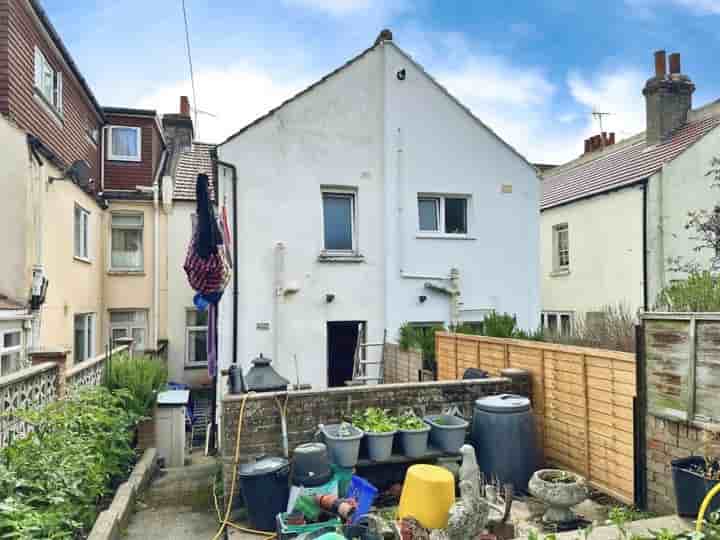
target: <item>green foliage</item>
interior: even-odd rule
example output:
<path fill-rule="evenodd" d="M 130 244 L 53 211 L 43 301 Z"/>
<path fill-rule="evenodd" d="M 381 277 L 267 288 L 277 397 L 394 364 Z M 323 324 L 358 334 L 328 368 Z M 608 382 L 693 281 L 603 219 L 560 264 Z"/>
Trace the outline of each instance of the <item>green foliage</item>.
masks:
<path fill-rule="evenodd" d="M 167 368 L 163 363 L 148 356 L 135 356 L 131 358 L 126 352 L 114 356 L 105 382 L 106 387 L 112 391 L 123 389 L 128 391 L 122 394 L 126 400 L 125 406 L 139 417 L 147 416 L 154 406 L 157 394 L 165 385 L 167 381 Z"/>
<path fill-rule="evenodd" d="M 679 312 L 715 312 L 720 311 L 720 281 L 714 273 L 706 270 L 702 271 L 691 271 L 686 279 L 677 281 L 664 288 L 660 293 L 657 300 L 656 310 Z"/>
<path fill-rule="evenodd" d="M 515 336 L 518 330 L 516 317 L 507 313 L 499 314 L 494 311 L 484 317 L 484 335 L 491 337 L 508 338 L 516 337 Z"/>
<path fill-rule="evenodd" d="M 402 414 L 397 418 L 397 424 L 399 429 L 406 430 L 419 430 L 427 428 L 427 424 L 410 409 Z"/>
<path fill-rule="evenodd" d="M 352 415 L 352 424 L 365 432 L 374 433 L 386 433 L 398 430 L 398 422 L 396 417 L 391 416 L 387 410 L 374 407 L 370 407 L 361 412 L 357 412 Z"/>
<path fill-rule="evenodd" d="M 422 326 L 412 325 L 408 323 L 404 323 L 399 330 L 399 346 L 403 351 L 412 348 L 421 350 L 424 365 L 424 369 L 434 370 L 435 366 L 435 333 L 439 331 L 446 331 L 445 327 L 442 325 Z"/>
<path fill-rule="evenodd" d="M 43 408 L 14 413 L 14 417 L 26 422 L 34 428 L 25 438 L 16 440 L 0 452 L 0 537 L 27 540 L 42 539 L 71 540 L 88 531 L 95 519 L 99 501 L 110 493 L 114 481 L 128 473 L 135 455 L 131 446 L 132 430 L 137 418 L 125 405 L 128 396 L 114 395 L 104 388 L 82 389 L 65 399 L 51 403 Z"/>

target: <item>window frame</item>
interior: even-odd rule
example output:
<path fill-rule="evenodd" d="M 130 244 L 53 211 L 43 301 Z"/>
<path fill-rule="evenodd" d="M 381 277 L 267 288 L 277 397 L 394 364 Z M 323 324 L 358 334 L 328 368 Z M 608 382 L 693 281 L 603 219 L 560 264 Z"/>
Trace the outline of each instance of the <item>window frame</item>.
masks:
<path fill-rule="evenodd" d="M 110 125 L 108 129 L 107 159 L 111 161 L 138 162 L 142 162 L 142 128 L 136 126 L 114 125 Z M 114 154 L 113 149 L 113 144 L 114 130 L 117 129 L 129 129 L 135 131 L 137 150 L 137 156 L 131 156 Z"/>
<path fill-rule="evenodd" d="M 0 378 L 11 374 L 21 369 L 24 358 L 24 332 L 22 328 L 17 327 L 0 332 Z M 2 358 L 9 355 L 11 356 L 18 353 L 18 358 L 16 367 L 5 374 L 2 370 Z M 8 347 L 4 345 L 5 336 L 11 334 L 19 334 L 20 337 L 19 344 Z"/>
<path fill-rule="evenodd" d="M 450 193 L 433 193 L 421 192 L 417 194 L 416 202 L 417 210 L 416 233 L 419 238 L 451 238 L 466 239 L 471 237 L 471 207 L 472 197 L 470 194 Z M 449 199 L 457 199 L 465 201 L 465 227 L 466 231 L 463 233 L 452 233 L 446 232 L 446 201 Z M 420 200 L 430 200 L 437 201 L 436 230 L 425 230 L 420 228 Z"/>
<path fill-rule="evenodd" d="M 73 363 L 76 364 L 86 361 L 95 357 L 96 353 L 95 349 L 96 327 L 96 315 L 93 311 L 86 313 L 78 313 L 74 314 L 73 323 Z M 84 339 L 85 352 L 86 356 L 84 359 L 78 360 L 77 353 L 75 349 L 75 335 L 77 331 L 76 323 L 79 317 L 84 318 L 84 330 L 85 334 Z"/>
<path fill-rule="evenodd" d="M 352 187 L 330 186 L 323 186 L 321 189 L 321 242 L 322 248 L 321 252 L 323 255 L 338 256 L 356 256 L 359 252 L 359 247 L 357 226 L 358 208 L 358 190 Z M 325 200 L 326 196 L 342 199 L 348 199 L 351 201 L 350 222 L 351 249 L 326 249 L 325 226 Z"/>
<path fill-rule="evenodd" d="M 563 223 L 560 223 L 553 226 L 553 271 L 557 273 L 565 273 L 570 271 L 570 256 L 569 233 L 569 226 L 567 222 Z M 561 248 L 561 242 L 560 237 L 564 232 L 566 245 L 564 249 Z M 562 264 L 563 256 L 563 252 L 565 255 L 566 262 Z"/>
<path fill-rule="evenodd" d="M 542 330 L 552 332 L 554 336 L 565 337 L 572 335 L 575 325 L 575 312 L 571 311 L 543 310 L 541 313 L 541 324 Z M 568 331 L 563 333 L 563 318 L 567 318 L 568 322 Z M 556 326 L 553 331 L 549 322 L 550 316 L 554 318 Z"/>
<path fill-rule="evenodd" d="M 63 112 L 63 79 L 61 70 L 56 70 L 48 60 L 44 52 L 36 45 L 34 48 L 34 56 L 33 63 L 34 71 L 33 86 L 37 94 L 53 111 L 61 116 Z M 52 74 L 52 88 L 49 96 L 43 84 L 43 79 L 48 72 Z"/>
<path fill-rule="evenodd" d="M 74 208 L 73 223 L 73 238 L 74 248 L 73 252 L 74 258 L 81 260 L 85 262 L 90 262 L 91 258 L 90 244 L 91 246 L 90 233 L 91 230 L 89 222 L 91 212 L 75 202 Z M 80 245 L 78 246 L 77 242 L 78 238 L 76 228 L 78 224 L 77 218 L 79 214 L 80 218 L 80 225 L 81 229 L 80 236 Z"/>
<path fill-rule="evenodd" d="M 207 356 L 207 352 L 205 361 L 198 362 L 190 360 L 190 341 L 192 332 L 205 332 L 206 340 L 208 335 L 208 325 L 188 325 L 188 314 L 199 312 L 196 308 L 189 307 L 185 309 L 185 350 L 184 361 L 186 367 L 203 367 L 208 365 Z"/>
<path fill-rule="evenodd" d="M 120 273 L 143 273 L 145 270 L 145 255 L 144 251 L 145 247 L 145 217 L 143 212 L 123 211 L 110 212 L 109 242 L 108 259 L 108 271 Z M 113 224 L 113 220 L 114 216 L 135 217 L 139 216 L 141 219 L 140 226 L 134 227 L 130 226 L 116 227 L 120 230 L 140 230 L 140 267 L 118 266 L 113 265 L 113 232 L 115 228 Z"/>
<path fill-rule="evenodd" d="M 148 346 L 149 340 L 149 329 L 148 325 L 149 317 L 149 310 L 145 309 L 112 309 L 108 311 L 108 324 L 109 334 L 114 341 L 113 334 L 114 330 L 126 330 L 126 337 L 133 338 L 132 349 L 136 352 L 144 352 Z M 144 320 L 142 324 L 138 323 L 134 320 L 121 323 L 112 321 L 112 316 L 119 313 L 143 314 Z M 144 330 L 144 336 L 143 349 L 138 348 L 138 344 L 133 335 L 133 330 Z"/>

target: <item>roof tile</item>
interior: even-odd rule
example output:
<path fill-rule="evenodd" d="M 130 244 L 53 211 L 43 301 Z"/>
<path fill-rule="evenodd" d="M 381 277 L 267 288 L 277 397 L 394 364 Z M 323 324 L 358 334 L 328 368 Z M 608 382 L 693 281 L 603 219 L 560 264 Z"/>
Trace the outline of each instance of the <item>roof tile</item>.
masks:
<path fill-rule="evenodd" d="M 187 200 L 194 201 L 196 198 L 196 183 L 197 175 L 201 173 L 207 174 L 209 178 L 211 196 L 214 200 L 214 193 L 215 183 L 213 163 L 211 153 L 217 145 L 197 142 L 194 142 L 190 151 L 182 153 L 177 164 L 175 175 L 173 200 Z"/>

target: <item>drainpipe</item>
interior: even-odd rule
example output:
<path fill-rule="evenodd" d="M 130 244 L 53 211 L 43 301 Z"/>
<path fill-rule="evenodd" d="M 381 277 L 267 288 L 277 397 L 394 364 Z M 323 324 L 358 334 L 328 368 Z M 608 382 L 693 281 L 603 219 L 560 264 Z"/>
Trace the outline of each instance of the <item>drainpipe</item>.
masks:
<path fill-rule="evenodd" d="M 273 357 L 277 363 L 279 361 L 280 322 L 279 315 L 279 305 L 280 299 L 283 295 L 286 244 L 281 241 L 277 241 L 274 247 L 274 268 L 273 291 L 273 319 L 272 323 L 273 327 Z"/>
<path fill-rule="evenodd" d="M 648 194 L 648 180 L 646 179 L 642 185 L 642 251 L 643 295 L 643 311 L 647 312 L 649 302 L 648 298 L 649 294 L 647 261 L 648 257 L 647 250 L 647 234 L 648 206 L 647 202 Z"/>

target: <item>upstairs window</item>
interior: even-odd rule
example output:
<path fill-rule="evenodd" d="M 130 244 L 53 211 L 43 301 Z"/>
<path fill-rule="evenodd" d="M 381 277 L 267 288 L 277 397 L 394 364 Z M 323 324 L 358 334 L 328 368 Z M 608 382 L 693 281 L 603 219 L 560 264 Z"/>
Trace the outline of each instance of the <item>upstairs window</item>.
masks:
<path fill-rule="evenodd" d="M 419 221 L 418 228 L 421 233 L 438 233 L 450 235 L 468 235 L 468 197 L 460 196 L 422 196 L 418 197 L 418 213 Z"/>
<path fill-rule="evenodd" d="M 569 235 L 568 224 L 567 223 L 554 226 L 553 231 L 554 259 L 554 271 L 564 271 L 569 270 L 570 255 L 569 252 Z"/>
<path fill-rule="evenodd" d="M 34 56 L 34 86 L 43 99 L 56 111 L 61 113 L 63 108 L 63 96 L 62 73 L 59 71 L 55 71 L 42 52 L 38 47 L 35 47 Z"/>
<path fill-rule="evenodd" d="M 89 261 L 90 256 L 89 249 L 89 212 L 81 207 L 76 205 L 74 211 L 74 257 Z"/>
<path fill-rule="evenodd" d="M 354 192 L 330 191 L 322 192 L 324 236 L 324 249 L 328 252 L 353 252 L 355 248 L 355 196 Z"/>
<path fill-rule="evenodd" d="M 141 161 L 141 143 L 142 129 L 138 127 L 112 126 L 109 129 L 108 159 L 116 161 Z"/>
<path fill-rule="evenodd" d="M 143 214 L 112 214 L 111 219 L 111 252 L 110 269 L 118 271 L 143 271 Z"/>

